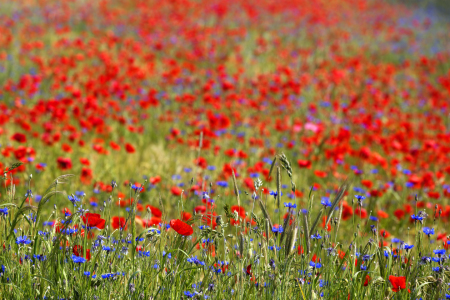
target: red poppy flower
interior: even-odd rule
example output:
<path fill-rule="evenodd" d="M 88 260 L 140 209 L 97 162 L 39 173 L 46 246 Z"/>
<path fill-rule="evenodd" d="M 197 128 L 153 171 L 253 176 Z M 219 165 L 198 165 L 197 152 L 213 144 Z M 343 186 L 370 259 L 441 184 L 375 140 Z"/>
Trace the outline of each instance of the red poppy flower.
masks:
<path fill-rule="evenodd" d="M 181 215 L 181 219 L 184 221 L 186 221 L 192 218 L 192 215 L 188 212 L 182 212 Z"/>
<path fill-rule="evenodd" d="M 146 209 L 150 209 L 151 212 L 154 217 L 160 218 L 162 216 L 162 212 L 157 208 L 153 206 L 149 205 L 148 206 L 147 204 Z"/>
<path fill-rule="evenodd" d="M 394 214 L 398 220 L 402 219 L 405 215 L 405 211 L 402 210 L 402 209 L 398 209 L 394 211 Z"/>
<path fill-rule="evenodd" d="M 193 230 L 191 226 L 184 222 L 178 219 L 172 219 L 170 222 L 170 224 L 171 228 L 175 230 L 178 234 L 185 236 L 189 236 L 193 234 Z"/>
<path fill-rule="evenodd" d="M 80 180 L 83 184 L 90 184 L 91 181 L 93 177 L 92 172 L 92 170 L 88 168 L 84 167 L 83 167 L 81 171 Z"/>
<path fill-rule="evenodd" d="M 346 220 L 352 217 L 353 213 L 353 208 L 344 201 L 343 206 L 342 215 L 342 219 L 345 220 Z"/>
<path fill-rule="evenodd" d="M 11 137 L 11 141 L 12 140 L 16 141 L 20 143 L 25 143 L 27 139 L 26 138 L 25 134 L 21 133 L 16 133 Z"/>
<path fill-rule="evenodd" d="M 180 187 L 175 186 L 173 188 L 172 186 L 171 193 L 175 196 L 180 196 L 182 193 L 182 189 L 178 188 Z"/>
<path fill-rule="evenodd" d="M 112 141 L 111 140 L 110 145 L 112 149 L 117 151 L 120 150 L 120 146 L 116 143 Z"/>
<path fill-rule="evenodd" d="M 297 161 L 300 168 L 310 168 L 311 166 L 311 161 L 307 160 L 301 160 L 301 159 Z"/>
<path fill-rule="evenodd" d="M 73 248 L 73 254 L 79 257 L 83 257 L 83 252 L 84 254 L 83 247 L 79 245 L 75 245 Z M 87 261 L 90 261 L 91 257 L 90 253 L 90 249 L 87 249 L 86 252 L 86 257 Z"/>
<path fill-rule="evenodd" d="M 390 215 L 385 212 L 380 210 L 380 211 L 377 212 L 378 217 L 381 218 L 385 218 L 383 219 L 390 217 L 388 216 Z"/>
<path fill-rule="evenodd" d="M 112 225 L 113 229 L 117 229 L 121 228 L 125 230 L 127 229 L 126 222 L 125 218 L 123 217 L 113 216 L 112 218 L 111 227 Z"/>
<path fill-rule="evenodd" d="M 239 215 L 241 218 L 245 218 L 246 217 L 245 210 L 242 206 L 237 205 L 233 205 L 233 207 L 232 205 L 230 209 L 232 214 L 233 213 L 235 212 L 233 211 L 237 211 Z"/>
<path fill-rule="evenodd" d="M 206 206 L 202 205 L 198 206 L 197 205 L 194 209 L 194 212 L 198 214 L 201 213 L 199 214 L 203 214 L 205 213 L 207 209 Z"/>
<path fill-rule="evenodd" d="M 251 264 L 247 266 L 246 270 L 246 274 L 250 276 L 252 276 L 251 268 Z"/>
<path fill-rule="evenodd" d="M 152 185 L 154 185 L 160 182 L 161 181 L 161 177 L 159 176 L 154 176 L 156 177 L 151 177 L 149 181 Z"/>
<path fill-rule="evenodd" d="M 367 218 L 367 211 L 363 208 L 359 209 L 361 208 L 356 208 L 355 211 L 355 215 L 360 216 L 362 219 Z"/>
<path fill-rule="evenodd" d="M 384 229 L 381 229 L 380 231 L 380 235 L 384 237 L 384 238 L 388 238 L 390 235 L 390 233 Z"/>
<path fill-rule="evenodd" d="M 406 288 L 406 277 L 402 276 L 400 276 L 398 277 L 390 275 L 392 276 L 389 276 L 389 280 L 391 283 L 393 287 L 392 286 L 392 291 L 397 292 L 401 290 Z"/>
<path fill-rule="evenodd" d="M 153 216 L 150 220 L 143 220 L 143 226 L 146 227 L 156 226 L 160 224 L 162 222 L 161 218 Z"/>
<path fill-rule="evenodd" d="M 365 278 L 364 286 L 368 286 L 368 285 L 371 281 L 371 277 L 368 275 L 366 275 L 366 280 Z"/>
<path fill-rule="evenodd" d="M 60 157 L 57 159 L 58 167 L 62 170 L 68 170 L 72 168 L 72 163 L 70 158 L 66 158 Z"/>
<path fill-rule="evenodd" d="M 105 226 L 105 220 L 101 218 L 100 214 L 90 213 L 86 213 L 85 216 L 82 217 L 82 219 L 85 225 L 89 228 L 95 227 L 99 229 L 103 229 Z"/>
<path fill-rule="evenodd" d="M 315 171 L 314 172 L 314 173 L 317 177 L 324 178 L 327 176 L 327 173 L 323 171 L 317 170 Z"/>
<path fill-rule="evenodd" d="M 81 158 L 79 159 L 81 164 L 88 166 L 90 165 L 90 161 L 86 158 Z"/>
<path fill-rule="evenodd" d="M 126 151 L 129 153 L 133 153 L 135 152 L 135 148 L 130 144 L 128 142 L 125 146 Z"/>
<path fill-rule="evenodd" d="M 202 168 L 203 169 L 205 169 L 207 166 L 208 165 L 206 159 L 202 157 L 200 157 L 194 160 L 194 164 Z"/>

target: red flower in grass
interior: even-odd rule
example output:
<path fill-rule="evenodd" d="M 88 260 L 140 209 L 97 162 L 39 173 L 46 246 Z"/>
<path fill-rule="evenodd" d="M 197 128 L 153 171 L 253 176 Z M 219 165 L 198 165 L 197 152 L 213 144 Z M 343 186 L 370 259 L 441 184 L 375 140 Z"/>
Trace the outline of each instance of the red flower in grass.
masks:
<path fill-rule="evenodd" d="M 147 205 L 146 208 L 150 210 L 152 215 L 155 217 L 160 218 L 161 218 L 162 214 L 162 212 L 156 207 L 149 205 Z"/>
<path fill-rule="evenodd" d="M 129 153 L 133 153 L 135 152 L 135 148 L 130 144 L 128 142 L 125 146 L 126 151 Z"/>
<path fill-rule="evenodd" d="M 365 278 L 364 286 L 368 286 L 368 285 L 371 281 L 371 277 L 368 275 L 366 275 L 366 280 Z"/>
<path fill-rule="evenodd" d="M 184 222 L 178 219 L 172 219 L 170 222 L 170 224 L 171 228 L 175 230 L 178 234 L 185 236 L 189 236 L 193 234 L 193 230 L 191 226 Z"/>
<path fill-rule="evenodd" d="M 126 223 L 126 219 L 123 217 L 113 216 L 112 218 L 111 227 L 112 225 L 113 229 L 117 229 L 121 228 L 125 230 L 127 229 Z"/>
<path fill-rule="evenodd" d="M 84 184 L 89 185 L 93 177 L 92 172 L 92 170 L 86 167 L 83 167 L 81 173 L 80 177 L 80 181 Z"/>
<path fill-rule="evenodd" d="M 15 133 L 11 138 L 11 140 L 17 141 L 17 142 L 21 143 L 25 143 L 27 139 L 26 138 L 25 134 L 19 133 Z"/>
<path fill-rule="evenodd" d="M 86 213 L 85 216 L 82 217 L 82 219 L 84 223 L 88 228 L 92 228 L 95 227 L 99 229 L 104 229 L 105 225 L 105 220 L 101 218 L 100 214 L 90 213 Z"/>
<path fill-rule="evenodd" d="M 73 248 L 73 254 L 79 257 L 83 257 L 84 251 L 83 252 L 83 247 L 79 245 L 75 245 Z M 90 249 L 87 249 L 86 252 L 86 258 L 89 262 L 91 258 L 90 252 Z"/>
<path fill-rule="evenodd" d="M 393 287 L 392 286 L 392 291 L 397 292 L 401 290 L 402 289 L 406 289 L 406 277 L 402 276 L 400 276 L 398 277 L 390 275 L 392 276 L 389 276 L 389 280 L 391 283 Z M 408 288 L 408 292 L 410 292 L 409 290 Z"/>
<path fill-rule="evenodd" d="M 186 221 L 192 218 L 192 214 L 191 214 L 188 212 L 183 212 L 182 211 L 181 216 L 182 221 Z"/>
<path fill-rule="evenodd" d="M 241 218 L 245 218 L 246 216 L 245 212 L 245 208 L 241 206 L 237 205 L 232 205 L 230 209 L 233 214 L 236 210 Z"/>
<path fill-rule="evenodd" d="M 68 170 L 72 168 L 72 163 L 70 158 L 66 158 L 60 157 L 57 159 L 58 167 L 62 170 Z"/>
<path fill-rule="evenodd" d="M 88 166 L 90 165 L 90 161 L 86 158 L 81 158 L 79 159 L 81 164 Z"/>
<path fill-rule="evenodd" d="M 199 205 L 201 206 L 197 206 L 194 208 L 194 212 L 197 214 L 202 214 L 206 213 L 207 208 L 205 207 L 207 206 Z"/>
<path fill-rule="evenodd" d="M 251 264 L 247 266 L 246 270 L 246 274 L 250 276 L 252 276 L 251 268 Z"/>
<path fill-rule="evenodd" d="M 182 193 L 182 189 L 178 188 L 180 187 L 175 186 L 171 188 L 171 193 L 175 196 L 180 196 Z"/>
<path fill-rule="evenodd" d="M 311 161 L 307 160 L 301 160 L 301 159 L 297 161 L 300 168 L 310 168 L 311 166 Z"/>
<path fill-rule="evenodd" d="M 405 215 L 406 214 L 405 211 L 402 210 L 402 209 L 398 209 L 394 211 L 394 214 L 398 220 L 402 219 Z"/>

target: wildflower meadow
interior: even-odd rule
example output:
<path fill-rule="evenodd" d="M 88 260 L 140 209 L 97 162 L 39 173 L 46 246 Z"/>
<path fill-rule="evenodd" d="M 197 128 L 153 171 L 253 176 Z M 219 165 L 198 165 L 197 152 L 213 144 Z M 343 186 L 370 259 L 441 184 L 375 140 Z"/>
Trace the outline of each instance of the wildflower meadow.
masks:
<path fill-rule="evenodd" d="M 389 0 L 167 0 L 17 0 L 0 2 L 0 299 L 353 299 L 450 299 L 450 17 L 441 11 L 446 1 L 429 1 L 425 4 Z"/>

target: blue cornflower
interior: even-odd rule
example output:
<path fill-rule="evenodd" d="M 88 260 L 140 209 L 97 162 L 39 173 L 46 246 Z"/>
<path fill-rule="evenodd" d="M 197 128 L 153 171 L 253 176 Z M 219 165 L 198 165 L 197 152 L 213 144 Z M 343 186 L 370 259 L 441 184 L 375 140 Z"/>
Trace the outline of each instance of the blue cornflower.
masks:
<path fill-rule="evenodd" d="M 362 257 L 362 260 L 365 261 L 369 260 L 371 257 L 372 256 L 365 254 L 367 255 L 363 255 Z"/>
<path fill-rule="evenodd" d="M 90 276 L 90 272 L 89 271 L 85 271 L 83 274 L 86 276 Z"/>
<path fill-rule="evenodd" d="M 79 197 L 84 197 L 86 195 L 84 191 L 77 191 L 76 190 L 75 195 Z"/>
<path fill-rule="evenodd" d="M 281 250 L 281 247 L 273 246 L 269 246 L 268 249 L 272 251 L 277 250 L 277 251 Z"/>
<path fill-rule="evenodd" d="M 353 189 L 355 192 L 364 194 L 365 192 L 365 190 L 359 187 L 354 187 Z"/>
<path fill-rule="evenodd" d="M 378 218 L 374 216 L 370 216 L 369 219 L 372 221 L 378 221 Z"/>
<path fill-rule="evenodd" d="M 318 268 L 318 269 L 322 267 L 322 264 L 318 263 L 314 263 L 313 261 L 310 261 L 309 265 L 313 268 Z"/>
<path fill-rule="evenodd" d="M 321 239 L 322 238 L 317 232 L 316 235 L 311 235 L 311 238 L 314 239 Z"/>
<path fill-rule="evenodd" d="M 74 206 L 75 204 L 75 202 L 80 202 L 80 200 L 77 196 L 73 195 L 69 195 L 68 197 L 69 201 L 71 201 Z"/>
<path fill-rule="evenodd" d="M 437 249 L 439 250 L 435 250 L 433 251 L 435 255 L 442 256 L 440 255 L 445 255 L 446 250 L 444 249 Z"/>
<path fill-rule="evenodd" d="M 279 226 L 275 227 L 277 226 L 273 226 L 272 231 L 275 233 L 281 233 L 283 232 L 283 228 L 280 224 Z"/>
<path fill-rule="evenodd" d="M 150 257 L 150 251 L 140 251 L 138 252 L 139 256 L 143 256 Z"/>
<path fill-rule="evenodd" d="M 355 195 L 355 199 L 356 198 L 359 205 L 362 206 L 362 201 L 367 197 L 360 195 Z"/>
<path fill-rule="evenodd" d="M 4 208 L 0 208 L 0 216 L 4 216 L 8 215 L 8 208 L 6 207 Z"/>
<path fill-rule="evenodd" d="M 204 265 L 206 264 L 202 261 L 200 261 L 197 257 L 197 256 L 189 258 L 188 257 L 187 261 L 194 264 L 199 265 L 205 266 Z"/>
<path fill-rule="evenodd" d="M 400 239 L 396 238 L 392 238 L 391 242 L 392 240 L 392 243 L 399 243 L 402 241 Z"/>
<path fill-rule="evenodd" d="M 271 191 L 270 194 L 271 195 L 275 198 L 273 199 L 276 199 L 278 195 L 278 192 L 276 191 Z M 280 190 L 280 196 L 284 195 L 283 194 Z"/>
<path fill-rule="evenodd" d="M 436 272 L 440 272 L 440 267 L 439 266 L 437 267 L 432 268 L 433 271 Z"/>
<path fill-rule="evenodd" d="M 439 257 L 433 257 L 430 259 L 434 262 L 439 263 L 444 260 Z"/>
<path fill-rule="evenodd" d="M 32 190 L 30 189 L 28 189 L 25 195 L 25 197 L 28 197 L 33 198 Z"/>
<path fill-rule="evenodd" d="M 143 189 L 143 187 L 141 186 L 137 186 L 139 185 L 132 184 L 131 188 L 135 191 L 135 193 L 141 192 Z"/>
<path fill-rule="evenodd" d="M 293 209 L 297 207 L 297 205 L 295 204 L 290 203 L 290 202 L 288 203 L 284 202 L 284 206 L 288 208 L 289 209 Z"/>
<path fill-rule="evenodd" d="M 86 259 L 82 257 L 79 257 L 73 254 L 71 257 L 71 258 L 74 262 L 75 263 L 82 264 L 80 263 L 85 263 L 86 261 Z"/>
<path fill-rule="evenodd" d="M 102 249 L 107 252 L 109 253 L 110 251 L 114 251 L 115 249 L 110 248 L 112 247 L 107 246 L 103 246 L 103 248 Z"/>
<path fill-rule="evenodd" d="M 411 217 L 415 222 L 418 221 L 422 221 L 423 219 L 423 217 L 418 215 L 417 216 L 413 214 Z"/>
<path fill-rule="evenodd" d="M 39 261 L 44 261 L 46 260 L 46 256 L 42 255 L 35 255 L 37 254 L 33 255 L 33 257 Z"/>
<path fill-rule="evenodd" d="M 331 207 L 332 205 L 332 204 L 328 197 L 322 197 L 321 200 L 321 204 L 325 207 Z"/>
<path fill-rule="evenodd" d="M 30 244 L 32 241 L 27 238 L 29 237 L 24 236 L 20 236 L 16 238 L 16 243 L 19 244 Z"/>
<path fill-rule="evenodd" d="M 409 250 L 413 248 L 415 246 L 413 245 L 409 245 L 405 243 L 403 247 L 404 247 L 405 250 Z"/>
<path fill-rule="evenodd" d="M 114 277 L 115 274 L 111 273 L 105 273 L 107 274 L 103 274 L 100 276 L 104 279 L 110 278 Z"/>
<path fill-rule="evenodd" d="M 424 233 L 429 236 L 434 234 L 435 233 L 434 228 L 432 228 L 424 227 L 423 230 Z"/>
<path fill-rule="evenodd" d="M 215 183 L 217 184 L 217 185 L 221 187 L 228 187 L 228 182 L 224 181 L 219 181 Z"/>
<path fill-rule="evenodd" d="M 190 292 L 191 291 L 184 291 L 184 295 L 188 298 L 192 298 L 196 295 L 195 294 Z"/>
<path fill-rule="evenodd" d="M 307 213 L 308 215 L 308 210 L 306 209 L 302 209 L 301 212 L 306 215 Z"/>

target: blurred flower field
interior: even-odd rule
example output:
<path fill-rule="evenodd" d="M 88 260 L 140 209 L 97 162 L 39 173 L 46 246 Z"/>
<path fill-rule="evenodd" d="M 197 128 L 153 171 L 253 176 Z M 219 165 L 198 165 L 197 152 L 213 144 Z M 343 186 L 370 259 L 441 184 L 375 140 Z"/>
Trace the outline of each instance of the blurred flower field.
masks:
<path fill-rule="evenodd" d="M 0 299 L 450 299 L 450 180 L 450 24 L 447 17 L 395 2 L 364 0 L 260 0 L 172 0 L 168 1 L 114 0 L 90 1 L 21 0 L 0 2 L 0 168 L 3 172 L 0 194 Z"/>

